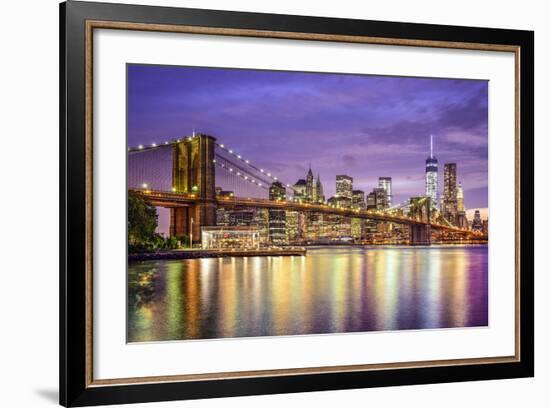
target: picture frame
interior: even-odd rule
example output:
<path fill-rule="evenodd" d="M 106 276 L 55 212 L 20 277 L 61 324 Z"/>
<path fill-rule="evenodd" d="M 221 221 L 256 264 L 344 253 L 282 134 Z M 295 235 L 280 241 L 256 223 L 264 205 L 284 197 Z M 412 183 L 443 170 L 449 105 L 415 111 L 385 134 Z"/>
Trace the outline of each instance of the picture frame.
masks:
<path fill-rule="evenodd" d="M 534 70 L 534 32 L 528 31 L 282 15 L 68 1 L 60 5 L 60 401 L 63 406 L 81 406 L 315 391 L 527 377 L 534 376 Z M 94 83 L 93 79 L 94 31 L 101 29 L 143 32 L 183 33 L 215 36 L 294 40 L 340 44 L 372 44 L 387 47 L 399 46 L 420 49 L 470 50 L 513 53 L 515 64 L 515 163 L 507 163 L 514 168 L 515 287 L 513 300 L 515 307 L 515 354 L 506 356 L 309 367 L 179 375 L 141 376 L 99 380 L 94 377 L 94 353 L 98 351 L 94 339 L 94 239 L 94 168 L 97 164 L 93 144 Z"/>

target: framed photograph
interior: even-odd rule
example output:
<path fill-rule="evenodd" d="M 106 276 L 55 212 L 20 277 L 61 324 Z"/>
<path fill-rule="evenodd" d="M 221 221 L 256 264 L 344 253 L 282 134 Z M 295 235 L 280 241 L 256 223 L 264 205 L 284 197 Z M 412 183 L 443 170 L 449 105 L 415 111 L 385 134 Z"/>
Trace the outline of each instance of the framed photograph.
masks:
<path fill-rule="evenodd" d="M 525 31 L 67 1 L 61 5 L 60 140 L 61 151 L 60 402 L 66 406 L 78 406 L 523 377 L 534 375 L 533 271 L 534 175 L 533 163 L 534 33 Z"/>

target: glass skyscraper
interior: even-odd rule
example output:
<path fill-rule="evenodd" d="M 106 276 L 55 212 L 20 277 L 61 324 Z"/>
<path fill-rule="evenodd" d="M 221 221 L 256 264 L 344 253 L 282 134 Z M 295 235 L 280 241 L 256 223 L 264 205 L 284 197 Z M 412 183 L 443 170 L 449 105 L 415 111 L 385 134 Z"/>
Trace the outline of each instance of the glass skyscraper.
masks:
<path fill-rule="evenodd" d="M 392 178 L 390 177 L 379 177 L 378 187 L 383 189 L 386 193 L 387 206 L 390 207 L 392 206 Z"/>
<path fill-rule="evenodd" d="M 432 205 L 437 206 L 437 200 L 438 178 L 438 162 L 437 158 L 433 154 L 433 137 L 434 136 L 430 135 L 430 156 L 426 159 L 425 176 L 425 195 L 431 198 Z"/>
<path fill-rule="evenodd" d="M 349 176 L 345 175 L 336 175 L 336 192 L 335 196 L 338 198 L 345 198 L 351 201 L 352 200 L 353 182 L 353 178 Z"/>
<path fill-rule="evenodd" d="M 442 213 L 444 218 L 452 224 L 457 226 L 458 204 L 457 173 L 457 167 L 456 163 L 444 163 L 444 197 Z"/>

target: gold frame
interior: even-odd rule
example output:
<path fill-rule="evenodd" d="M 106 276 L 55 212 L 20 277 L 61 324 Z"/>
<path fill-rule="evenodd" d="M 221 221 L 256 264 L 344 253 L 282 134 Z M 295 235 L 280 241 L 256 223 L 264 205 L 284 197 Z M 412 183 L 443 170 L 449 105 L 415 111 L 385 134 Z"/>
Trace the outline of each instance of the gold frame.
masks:
<path fill-rule="evenodd" d="M 86 50 L 85 75 L 86 121 L 85 148 L 86 160 L 85 164 L 86 230 L 85 282 L 86 288 L 86 311 L 85 388 L 117 385 L 229 379 L 274 376 L 380 370 L 403 368 L 437 367 L 453 365 L 512 363 L 521 361 L 520 350 L 520 184 L 520 46 L 509 45 L 436 41 L 341 35 L 235 29 L 173 25 L 94 20 L 86 20 L 85 41 Z M 250 37 L 372 44 L 455 49 L 507 52 L 514 52 L 515 61 L 515 248 L 515 352 L 513 356 L 471 358 L 405 362 L 330 366 L 214 373 L 104 379 L 93 379 L 93 33 L 93 29 L 118 29 L 125 30 Z"/>

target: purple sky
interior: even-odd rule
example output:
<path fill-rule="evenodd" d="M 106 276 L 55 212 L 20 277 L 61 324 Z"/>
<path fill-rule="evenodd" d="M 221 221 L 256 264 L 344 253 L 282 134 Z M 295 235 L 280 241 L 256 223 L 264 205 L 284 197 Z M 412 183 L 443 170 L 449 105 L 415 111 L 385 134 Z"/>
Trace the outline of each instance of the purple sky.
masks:
<path fill-rule="evenodd" d="M 140 65 L 128 65 L 128 146 L 146 145 L 191 134 L 193 130 L 215 136 L 218 140 L 258 166 L 269 170 L 286 183 L 293 183 L 299 178 L 304 178 L 310 161 L 315 174 L 320 173 L 327 198 L 335 193 L 335 174 L 348 174 L 354 178 L 354 188 L 369 192 L 376 185 L 379 176 L 392 176 L 395 203 L 414 195 L 424 195 L 424 162 L 429 153 L 429 134 L 434 135 L 434 152 L 439 161 L 439 191 L 443 190 L 443 163 L 457 162 L 458 178 L 463 183 L 466 208 L 486 207 L 488 200 L 488 97 L 488 81 L 414 78 L 356 75 Z"/>

